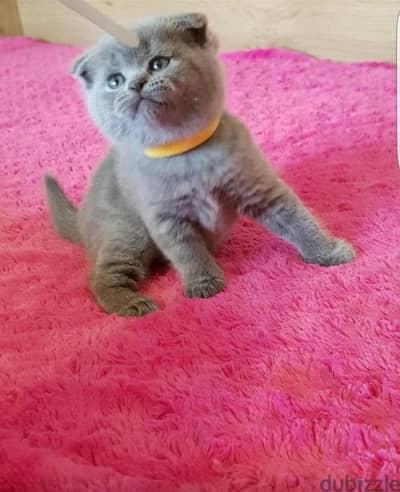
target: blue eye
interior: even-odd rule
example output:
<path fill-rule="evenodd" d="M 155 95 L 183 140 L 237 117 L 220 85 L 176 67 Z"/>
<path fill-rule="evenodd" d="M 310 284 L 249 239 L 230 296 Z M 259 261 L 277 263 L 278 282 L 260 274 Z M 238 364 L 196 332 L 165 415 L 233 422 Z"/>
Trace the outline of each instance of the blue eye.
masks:
<path fill-rule="evenodd" d="M 125 78 L 121 73 L 117 73 L 109 76 L 107 80 L 107 85 L 109 88 L 114 90 L 115 89 L 119 88 L 125 82 Z"/>
<path fill-rule="evenodd" d="M 161 56 L 159 56 L 152 59 L 149 64 L 149 68 L 150 72 L 152 72 L 159 71 L 164 69 L 168 66 L 170 62 L 170 58 Z"/>

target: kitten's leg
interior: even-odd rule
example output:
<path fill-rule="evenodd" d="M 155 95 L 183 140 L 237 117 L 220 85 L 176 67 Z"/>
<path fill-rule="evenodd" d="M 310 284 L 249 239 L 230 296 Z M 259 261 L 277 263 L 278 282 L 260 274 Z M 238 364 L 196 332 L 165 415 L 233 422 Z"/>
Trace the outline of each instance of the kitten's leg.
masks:
<path fill-rule="evenodd" d="M 108 313 L 115 313 L 121 316 L 142 316 L 158 309 L 156 304 L 150 299 L 141 294 L 138 290 L 138 284 L 145 276 L 149 270 L 151 261 L 156 254 L 156 250 L 150 239 L 142 238 L 138 241 L 128 241 L 124 238 L 116 239 L 115 238 L 102 246 L 98 253 L 93 271 L 92 270 L 90 286 L 99 305 Z"/>
<path fill-rule="evenodd" d="M 272 174 L 266 172 L 264 176 L 260 176 L 249 186 L 241 199 L 241 208 L 244 213 L 255 219 L 263 225 L 295 246 L 303 258 L 308 263 L 313 263 L 325 266 L 331 266 L 349 262 L 355 258 L 355 253 L 352 247 L 346 241 L 332 237 L 323 229 L 316 219 L 295 194 L 281 181 Z"/>
<path fill-rule="evenodd" d="M 151 220 L 151 222 L 148 226 L 153 239 L 161 251 L 172 264 L 181 276 L 184 286 L 186 297 L 208 298 L 222 291 L 225 286 L 224 274 L 209 251 L 199 231 L 188 221 L 180 219 L 168 217 L 158 217 Z"/>

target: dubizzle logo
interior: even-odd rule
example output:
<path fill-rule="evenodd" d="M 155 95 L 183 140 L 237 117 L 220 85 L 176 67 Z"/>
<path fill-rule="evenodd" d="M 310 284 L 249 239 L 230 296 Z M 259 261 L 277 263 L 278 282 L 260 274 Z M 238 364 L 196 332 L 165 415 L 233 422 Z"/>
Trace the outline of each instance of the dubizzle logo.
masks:
<path fill-rule="evenodd" d="M 335 477 L 329 475 L 320 482 L 320 491 L 325 492 L 400 492 L 400 476 L 397 480 L 393 477 L 385 476 L 380 479 L 354 478 L 347 475 L 344 477 Z"/>

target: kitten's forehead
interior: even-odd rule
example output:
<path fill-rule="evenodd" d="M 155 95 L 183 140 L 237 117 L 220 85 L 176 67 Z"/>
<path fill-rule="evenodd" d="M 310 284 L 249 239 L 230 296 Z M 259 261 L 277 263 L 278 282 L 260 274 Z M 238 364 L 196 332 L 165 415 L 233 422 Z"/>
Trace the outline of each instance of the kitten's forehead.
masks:
<path fill-rule="evenodd" d="M 128 25 L 128 28 L 136 33 L 139 40 L 139 46 L 135 48 L 125 47 L 113 38 L 107 35 L 99 42 L 99 46 L 113 46 L 121 50 L 132 50 L 137 56 L 144 52 L 148 52 L 155 49 L 166 47 L 170 49 L 187 47 L 190 45 L 196 44 L 204 46 L 205 42 L 205 38 L 201 39 L 201 35 L 206 32 L 209 34 L 207 27 L 207 18 L 202 14 L 194 14 L 196 13 L 167 16 L 158 16 L 146 17 Z M 194 35 L 197 30 L 200 35 L 196 42 Z"/>
<path fill-rule="evenodd" d="M 99 61 L 103 64 L 114 66 L 129 65 L 139 65 L 148 61 L 149 57 L 161 55 L 167 56 L 171 56 L 184 44 L 176 39 L 165 29 L 163 29 L 159 23 L 151 24 L 149 23 L 135 28 L 139 39 L 139 45 L 133 48 L 123 45 L 113 38 L 109 36 L 103 37 L 99 42 L 96 49 Z"/>
<path fill-rule="evenodd" d="M 139 40 L 139 45 L 154 42 L 158 43 L 173 42 L 178 40 L 174 35 L 174 31 L 171 27 L 168 17 L 148 17 L 142 19 L 135 23 L 130 25 L 129 29 L 137 33 Z"/>

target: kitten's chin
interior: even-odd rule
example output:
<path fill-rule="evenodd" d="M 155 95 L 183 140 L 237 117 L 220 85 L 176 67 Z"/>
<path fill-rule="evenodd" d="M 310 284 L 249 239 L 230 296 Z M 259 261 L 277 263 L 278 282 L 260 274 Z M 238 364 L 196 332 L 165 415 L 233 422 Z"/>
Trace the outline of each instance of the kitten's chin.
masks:
<path fill-rule="evenodd" d="M 140 120 L 143 125 L 149 127 L 153 129 L 161 129 L 165 126 L 169 126 L 169 111 L 167 105 L 149 100 L 143 100 L 138 109 L 137 114 L 137 120 L 141 119 Z"/>

